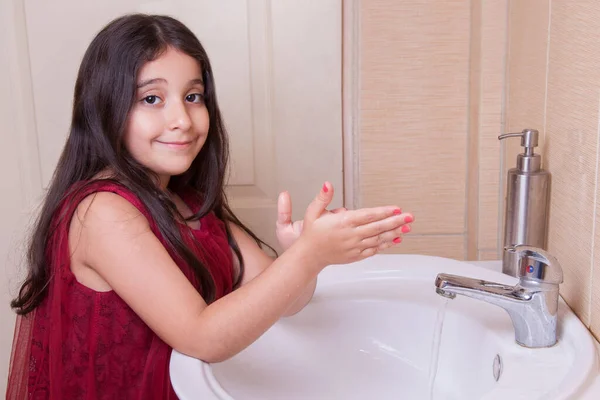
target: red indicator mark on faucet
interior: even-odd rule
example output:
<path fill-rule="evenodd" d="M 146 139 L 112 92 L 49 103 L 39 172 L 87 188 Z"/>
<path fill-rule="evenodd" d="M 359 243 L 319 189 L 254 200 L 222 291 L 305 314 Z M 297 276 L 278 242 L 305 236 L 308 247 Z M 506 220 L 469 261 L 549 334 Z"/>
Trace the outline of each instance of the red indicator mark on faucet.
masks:
<path fill-rule="evenodd" d="M 531 265 L 528 266 L 528 271 L 529 273 L 533 273 L 534 269 L 535 268 Z"/>

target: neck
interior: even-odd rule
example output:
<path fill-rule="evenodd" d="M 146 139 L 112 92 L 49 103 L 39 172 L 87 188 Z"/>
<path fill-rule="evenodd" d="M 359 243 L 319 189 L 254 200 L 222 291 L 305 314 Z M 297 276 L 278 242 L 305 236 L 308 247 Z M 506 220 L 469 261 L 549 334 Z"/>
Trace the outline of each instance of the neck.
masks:
<path fill-rule="evenodd" d="M 170 179 L 170 176 L 166 175 L 159 175 L 159 183 L 160 187 L 164 190 L 166 190 L 167 187 Z"/>

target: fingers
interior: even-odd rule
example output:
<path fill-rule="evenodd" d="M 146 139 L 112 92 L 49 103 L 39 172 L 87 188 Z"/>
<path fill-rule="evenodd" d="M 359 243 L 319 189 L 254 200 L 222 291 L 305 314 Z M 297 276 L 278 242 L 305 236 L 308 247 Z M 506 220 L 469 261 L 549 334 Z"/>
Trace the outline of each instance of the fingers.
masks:
<path fill-rule="evenodd" d="M 386 242 L 378 246 L 377 251 L 378 252 L 380 252 L 392 247 L 400 243 L 401 243 L 402 238 L 400 237 L 399 236 L 398 241 L 390 242 Z"/>
<path fill-rule="evenodd" d="M 400 208 L 393 206 L 387 206 L 383 207 L 367 208 L 356 210 L 348 211 L 345 215 L 348 223 L 352 226 L 356 227 L 369 224 L 375 222 L 383 220 L 390 217 L 396 216 L 401 214 Z"/>
<path fill-rule="evenodd" d="M 363 258 L 367 258 L 377 254 L 378 250 L 377 248 L 368 248 L 361 251 L 361 257 Z"/>
<path fill-rule="evenodd" d="M 377 239 L 370 242 L 363 242 L 363 245 L 367 245 L 368 247 L 363 248 L 360 253 L 362 258 L 367 258 L 392 247 L 401 243 L 402 239 L 399 235 L 392 240 L 386 240 L 381 238 L 377 238 Z"/>
<path fill-rule="evenodd" d="M 283 225 L 287 225 L 292 223 L 291 217 L 292 215 L 292 209 L 291 198 L 288 192 L 286 191 L 281 193 L 280 194 L 278 200 L 278 212 L 277 223 Z"/>
<path fill-rule="evenodd" d="M 407 224 L 413 222 L 414 218 L 411 213 L 404 213 L 366 224 L 356 227 L 357 231 L 359 231 L 364 238 L 376 236 L 386 232 L 391 231 L 396 229 L 405 230 L 400 232 L 405 233 L 411 230 Z"/>
<path fill-rule="evenodd" d="M 374 236 L 368 237 L 361 241 L 361 246 L 364 248 L 379 248 L 379 250 L 383 250 L 401 242 L 402 240 L 402 235 L 410 231 L 410 225 L 405 225 L 389 231 L 383 232 Z"/>
<path fill-rule="evenodd" d="M 362 250 L 361 249 L 360 256 L 362 258 L 367 258 L 372 256 L 378 253 L 394 246 L 395 245 L 399 244 L 401 242 L 401 238 L 397 238 L 400 240 L 389 242 L 385 242 L 377 246 L 373 247 L 368 247 Z"/>
<path fill-rule="evenodd" d="M 309 222 L 313 222 L 321 216 L 331 202 L 333 198 L 333 187 L 330 182 L 325 182 L 319 193 L 313 201 L 308 205 L 305 215 L 305 221 Z"/>
<path fill-rule="evenodd" d="M 361 241 L 360 246 L 362 248 L 360 256 L 366 258 L 392 247 L 402 242 L 402 235 L 411 231 L 411 226 L 407 223 L 412 222 L 413 218 L 411 214 L 403 214 L 396 217 L 389 218 L 383 221 L 373 223 L 367 226 L 367 230 L 375 229 L 378 233 L 373 236 L 367 237 Z M 396 225 L 393 229 L 385 230 L 388 225 L 392 222 L 402 219 L 402 223 L 400 226 Z M 359 227 L 356 229 L 364 228 L 366 227 Z"/>

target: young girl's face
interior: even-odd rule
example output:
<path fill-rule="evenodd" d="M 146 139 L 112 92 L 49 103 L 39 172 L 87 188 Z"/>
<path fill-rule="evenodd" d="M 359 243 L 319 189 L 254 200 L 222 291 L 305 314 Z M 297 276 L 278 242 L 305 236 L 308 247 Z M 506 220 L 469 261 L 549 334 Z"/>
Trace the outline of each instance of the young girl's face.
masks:
<path fill-rule="evenodd" d="M 204 89 L 200 67 L 195 59 L 172 48 L 168 48 L 161 56 L 143 66 L 138 74 L 137 91 L 135 103 L 129 115 L 125 138 L 125 146 L 133 157 L 140 163 L 155 172 L 160 177 L 161 185 L 165 187 L 170 177 L 184 173 L 198 154 L 206 140 L 209 128 L 209 116 L 204 101 Z"/>

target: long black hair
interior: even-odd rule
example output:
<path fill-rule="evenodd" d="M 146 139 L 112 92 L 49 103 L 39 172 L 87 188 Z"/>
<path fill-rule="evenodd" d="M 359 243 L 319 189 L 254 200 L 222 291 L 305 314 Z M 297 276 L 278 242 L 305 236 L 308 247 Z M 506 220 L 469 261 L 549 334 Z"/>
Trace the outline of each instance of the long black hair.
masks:
<path fill-rule="evenodd" d="M 135 102 L 138 73 L 144 64 L 157 58 L 170 47 L 182 52 L 197 60 L 201 68 L 205 90 L 205 102 L 210 120 L 207 140 L 187 172 L 170 178 L 169 189 L 174 190 L 190 189 L 202 195 L 203 202 L 200 210 L 189 219 L 198 219 L 213 211 L 222 221 L 237 224 L 261 245 L 266 245 L 234 215 L 228 204 L 224 188 L 229 153 L 227 135 L 217 102 L 211 65 L 205 50 L 197 38 L 184 24 L 168 16 L 132 14 L 117 18 L 104 27 L 92 41 L 82 60 L 75 85 L 72 118 L 70 132 L 33 231 L 27 253 L 28 275 L 11 307 L 19 314 L 27 314 L 35 309 L 46 296 L 50 276 L 46 248 L 51 232 L 51 224 L 59 206 L 74 183 L 85 181 L 92 182 L 98 174 L 108 169 L 114 174 L 114 179 L 137 195 L 151 213 L 160 231 L 171 250 L 192 267 L 200 283 L 200 290 L 207 304 L 215 300 L 215 283 L 205 265 L 186 247 L 176 222 L 181 216 L 167 194 L 157 184 L 157 176 L 133 158 L 125 148 L 124 137 L 128 116 Z M 239 261 L 240 269 L 233 287 L 240 285 L 244 269 L 243 257 L 226 223 L 228 242 Z"/>

